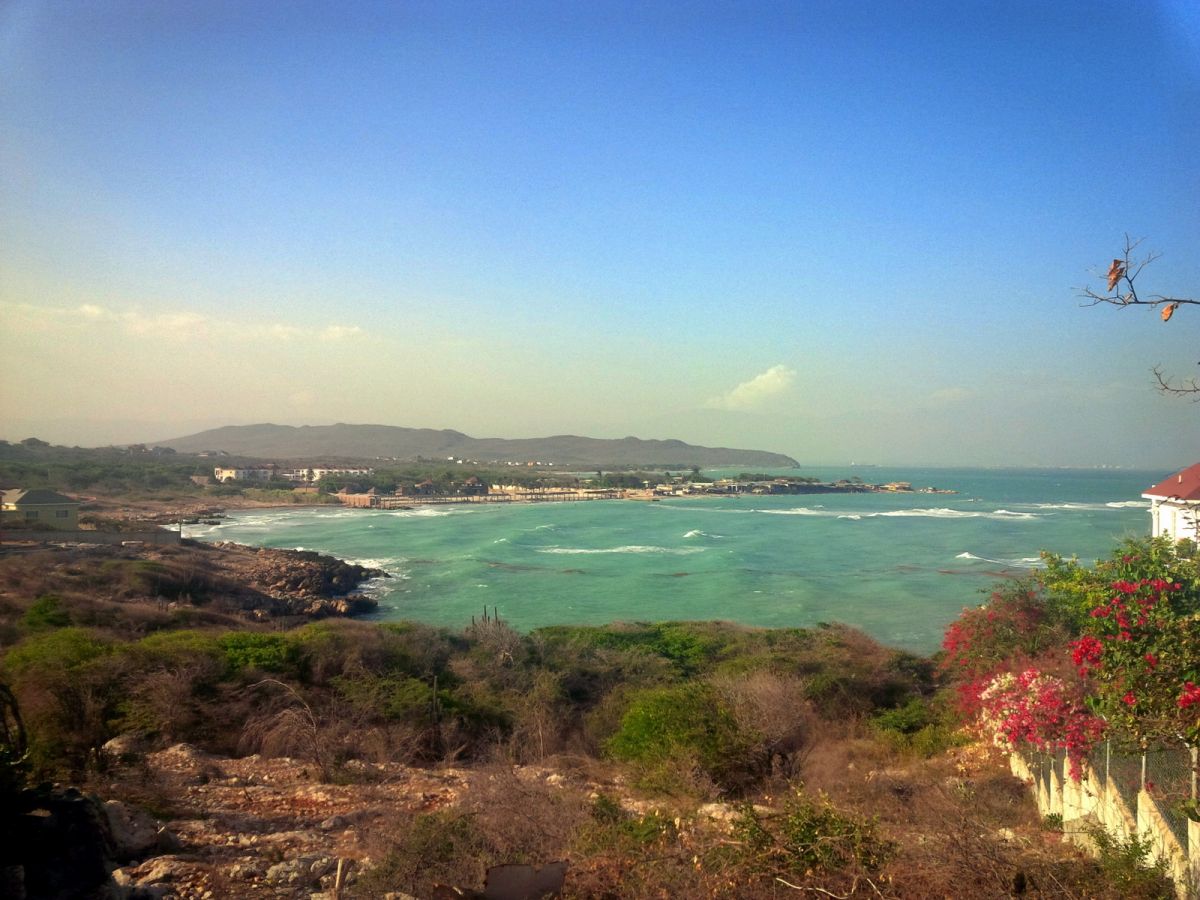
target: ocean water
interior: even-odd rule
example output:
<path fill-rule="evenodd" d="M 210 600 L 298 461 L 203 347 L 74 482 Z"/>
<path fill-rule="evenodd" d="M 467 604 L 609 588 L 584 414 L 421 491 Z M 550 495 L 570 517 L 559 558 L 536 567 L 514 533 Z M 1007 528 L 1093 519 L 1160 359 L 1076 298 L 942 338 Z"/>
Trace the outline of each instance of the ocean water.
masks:
<path fill-rule="evenodd" d="M 945 627 L 965 606 L 979 604 L 998 581 L 1036 569 L 1039 551 L 1048 550 L 1090 562 L 1107 554 L 1120 538 L 1148 533 L 1150 516 L 1141 492 L 1170 473 L 1161 471 L 836 468 L 807 467 L 801 473 L 826 479 L 857 475 L 870 483 L 898 480 L 956 490 L 957 494 L 758 496 L 665 499 L 658 502 L 612 501 L 496 505 L 441 505 L 394 511 L 311 508 L 235 512 L 219 526 L 187 526 L 184 536 L 271 547 L 315 550 L 386 570 L 393 576 L 366 586 L 380 602 L 379 620 L 410 619 L 453 627 L 464 626 L 487 605 L 521 630 L 552 624 L 681 619 L 728 620 L 759 626 L 803 626 L 836 621 L 858 626 L 888 644 L 926 653 L 937 648 Z"/>

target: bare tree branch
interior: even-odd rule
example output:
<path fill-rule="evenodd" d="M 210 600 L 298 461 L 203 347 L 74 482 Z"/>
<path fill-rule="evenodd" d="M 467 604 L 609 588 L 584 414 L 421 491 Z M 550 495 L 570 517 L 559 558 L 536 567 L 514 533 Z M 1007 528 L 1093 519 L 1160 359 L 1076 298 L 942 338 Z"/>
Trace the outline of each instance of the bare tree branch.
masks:
<path fill-rule="evenodd" d="M 1161 392 L 1179 395 L 1192 395 L 1193 402 L 1200 402 L 1200 379 L 1180 379 L 1177 383 L 1173 383 L 1170 377 L 1164 374 L 1160 367 L 1156 366 L 1152 371 L 1157 381 L 1158 387 Z"/>
<path fill-rule="evenodd" d="M 1200 306 L 1200 298 L 1170 297 L 1157 294 L 1139 296 L 1135 282 L 1145 268 L 1159 258 L 1160 254 L 1152 252 L 1140 257 L 1135 255 L 1142 239 L 1134 240 L 1126 233 L 1122 257 L 1114 258 L 1108 272 L 1104 292 L 1095 291 L 1089 286 L 1080 289 L 1081 305 L 1087 307 L 1105 304 L 1119 307 L 1142 306 L 1161 309 L 1161 320 L 1168 323 L 1180 306 Z M 1153 370 L 1159 392 L 1179 396 L 1187 396 L 1200 403 L 1200 378 L 1174 380 L 1157 366 Z"/>

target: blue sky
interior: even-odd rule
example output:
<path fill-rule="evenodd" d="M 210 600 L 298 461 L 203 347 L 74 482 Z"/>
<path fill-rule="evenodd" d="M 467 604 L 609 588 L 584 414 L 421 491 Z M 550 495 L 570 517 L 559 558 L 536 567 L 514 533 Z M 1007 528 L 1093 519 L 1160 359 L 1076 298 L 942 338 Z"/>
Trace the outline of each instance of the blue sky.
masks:
<path fill-rule="evenodd" d="M 0 360 L 0 436 L 85 444 L 162 439 L 221 424 L 362 422 L 455 428 L 477 436 L 634 435 L 777 450 L 809 462 L 1171 466 L 1195 461 L 1200 443 L 1200 406 L 1154 393 L 1149 367 L 1197 375 L 1199 315 L 1185 308 L 1166 326 L 1149 309 L 1080 309 L 1077 292 L 1131 234 L 1162 255 L 1140 282 L 1153 293 L 1200 296 L 1200 14 L 1188 3 L 840 3 L 52 3 L 11 0 L 0 8 L 0 308 L 7 339 Z"/>

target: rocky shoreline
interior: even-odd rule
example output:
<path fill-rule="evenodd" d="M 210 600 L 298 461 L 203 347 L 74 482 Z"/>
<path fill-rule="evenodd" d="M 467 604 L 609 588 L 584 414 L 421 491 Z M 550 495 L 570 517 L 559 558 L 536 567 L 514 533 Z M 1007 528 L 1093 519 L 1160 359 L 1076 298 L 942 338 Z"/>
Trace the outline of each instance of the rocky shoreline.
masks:
<path fill-rule="evenodd" d="M 363 582 L 389 577 L 388 573 L 309 551 L 249 547 L 232 543 L 210 544 L 185 540 L 176 545 L 158 546 L 138 542 L 115 545 L 76 544 L 25 548 L 0 557 L 0 577 L 5 585 L 0 596 L 20 600 L 26 583 L 39 594 L 54 594 L 74 606 L 140 608 L 169 616 L 190 609 L 228 618 L 285 624 L 335 617 L 355 617 L 375 612 L 378 601 L 360 592 Z"/>
<path fill-rule="evenodd" d="M 252 602 L 246 609 L 256 618 L 273 618 L 285 616 L 301 616 L 314 619 L 336 616 L 357 616 L 374 612 L 378 605 L 376 600 L 356 591 L 363 582 L 390 576 L 382 570 L 365 567 L 312 551 L 258 548 L 227 542 L 208 545 L 186 541 L 185 548 L 214 548 L 219 555 L 217 563 L 244 585 L 246 590 L 242 596 Z"/>

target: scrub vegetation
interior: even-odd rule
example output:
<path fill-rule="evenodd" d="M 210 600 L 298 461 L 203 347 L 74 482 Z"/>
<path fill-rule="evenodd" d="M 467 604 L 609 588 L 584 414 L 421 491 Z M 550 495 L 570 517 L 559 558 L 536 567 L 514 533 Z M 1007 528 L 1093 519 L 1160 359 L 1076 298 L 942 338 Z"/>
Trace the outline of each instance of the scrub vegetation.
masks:
<path fill-rule="evenodd" d="M 387 764 L 470 772 L 471 788 L 454 803 L 403 814 L 361 836 L 363 851 L 372 861 L 345 890 L 366 898 L 398 889 L 423 898 L 439 883 L 479 888 L 490 864 L 569 862 L 565 896 L 656 896 L 775 897 L 810 888 L 843 896 L 1158 896 L 1164 882 L 1131 848 L 1112 844 L 1100 861 L 1082 855 L 1042 826 L 1026 789 L 972 744 L 956 704 L 975 669 L 1063 648 L 1073 633 L 1068 616 L 1042 600 L 1048 588 L 1019 587 L 999 592 L 982 614 L 970 610 L 951 631 L 948 651 L 935 660 L 891 649 L 846 626 L 761 630 L 714 621 L 547 627 L 523 634 L 486 613 L 461 631 L 404 622 L 378 624 L 329 619 L 286 628 L 177 604 L 143 606 L 117 588 L 172 575 L 149 564 L 97 560 L 76 563 L 72 582 L 51 590 L 17 560 L 0 598 L 1 680 L 12 689 L 29 741 L 23 757 L 2 756 L 4 783 L 49 780 L 116 785 L 106 741 L 136 735 L 137 754 L 186 742 L 213 757 L 289 757 L 307 762 L 325 783 L 362 783 L 364 766 Z M 1087 570 L 1056 560 L 1046 577 L 1080 609 L 1095 588 Z M 169 816 L 181 797 L 167 795 L 138 799 Z M 970 630 L 970 647 L 953 643 Z"/>

